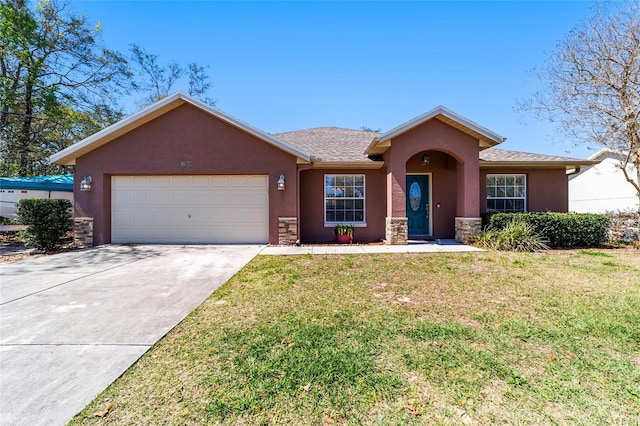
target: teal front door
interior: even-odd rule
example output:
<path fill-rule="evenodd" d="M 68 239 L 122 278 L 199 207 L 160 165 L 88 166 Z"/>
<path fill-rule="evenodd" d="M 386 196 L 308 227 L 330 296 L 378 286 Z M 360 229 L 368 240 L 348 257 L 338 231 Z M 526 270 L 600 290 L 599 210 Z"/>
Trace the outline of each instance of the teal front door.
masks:
<path fill-rule="evenodd" d="M 406 175 L 406 212 L 408 219 L 408 232 L 409 236 L 428 236 L 432 235 L 430 227 L 430 205 L 429 182 L 429 175 Z"/>

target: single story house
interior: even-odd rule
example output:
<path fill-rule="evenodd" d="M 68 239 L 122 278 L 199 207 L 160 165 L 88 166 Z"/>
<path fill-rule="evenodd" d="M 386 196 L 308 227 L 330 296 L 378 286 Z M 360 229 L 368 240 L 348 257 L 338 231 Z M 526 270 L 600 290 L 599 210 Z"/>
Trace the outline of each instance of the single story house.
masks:
<path fill-rule="evenodd" d="M 406 244 L 408 239 L 454 238 L 464 242 L 481 229 L 481 213 L 488 211 L 568 211 L 568 172 L 594 161 L 494 149 L 506 138 L 446 108 L 439 106 L 384 133 L 328 127 L 274 134 L 267 133 L 183 93 L 176 93 L 51 156 L 51 161 L 75 170 L 75 222 L 89 237 L 88 243 L 258 243 L 285 244 L 332 241 L 335 224 L 354 224 L 354 239 L 361 242 L 382 241 L 391 244 Z"/>
<path fill-rule="evenodd" d="M 598 163 L 591 166 L 585 167 L 578 173 L 569 176 L 569 211 L 584 213 L 604 213 L 608 211 L 638 211 L 638 198 L 636 190 L 626 179 L 620 167 L 624 158 L 619 154 L 607 148 L 603 148 L 588 158 Z M 638 183 L 638 172 L 632 164 L 627 164 L 627 174 Z"/>

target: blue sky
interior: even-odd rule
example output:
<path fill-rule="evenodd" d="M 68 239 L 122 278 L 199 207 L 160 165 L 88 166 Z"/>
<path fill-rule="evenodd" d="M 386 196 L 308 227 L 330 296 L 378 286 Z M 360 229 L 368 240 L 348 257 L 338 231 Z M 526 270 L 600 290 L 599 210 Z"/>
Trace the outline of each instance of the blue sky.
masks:
<path fill-rule="evenodd" d="M 527 2 L 513 1 L 491 2 L 360 2 L 302 2 L 134 1 L 75 1 L 71 3 L 75 11 L 87 13 L 91 21 L 101 23 L 107 47 L 125 51 L 133 42 L 158 55 L 161 61 L 195 62 L 208 66 L 217 107 L 256 127 L 271 133 L 323 126 L 358 128 L 365 126 L 386 131 L 438 105 L 443 105 L 508 138 L 501 148 L 523 151 L 585 157 L 593 152 L 562 139 L 553 127 L 526 114 L 514 112 L 516 100 L 535 91 L 539 84 L 531 73 L 569 32 L 592 14 L 593 2 Z M 186 90 L 183 84 L 175 89 Z"/>

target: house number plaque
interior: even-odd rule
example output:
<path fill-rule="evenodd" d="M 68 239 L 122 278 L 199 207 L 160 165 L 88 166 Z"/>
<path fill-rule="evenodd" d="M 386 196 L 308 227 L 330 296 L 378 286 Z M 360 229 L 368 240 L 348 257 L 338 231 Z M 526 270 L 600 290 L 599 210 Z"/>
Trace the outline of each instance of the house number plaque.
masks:
<path fill-rule="evenodd" d="M 182 166 L 180 167 L 192 167 L 193 163 L 192 161 L 181 161 L 180 165 Z"/>

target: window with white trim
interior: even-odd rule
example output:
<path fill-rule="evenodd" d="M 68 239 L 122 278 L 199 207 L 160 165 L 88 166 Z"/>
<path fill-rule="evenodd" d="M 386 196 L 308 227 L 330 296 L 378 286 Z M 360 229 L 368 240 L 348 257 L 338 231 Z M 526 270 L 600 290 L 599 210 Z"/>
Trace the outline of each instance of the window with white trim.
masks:
<path fill-rule="evenodd" d="M 354 224 L 365 223 L 365 175 L 325 175 L 324 180 L 324 220 L 327 224 L 350 223 Z"/>
<path fill-rule="evenodd" d="M 486 176 L 487 212 L 522 212 L 526 211 L 526 174 L 489 174 Z"/>

